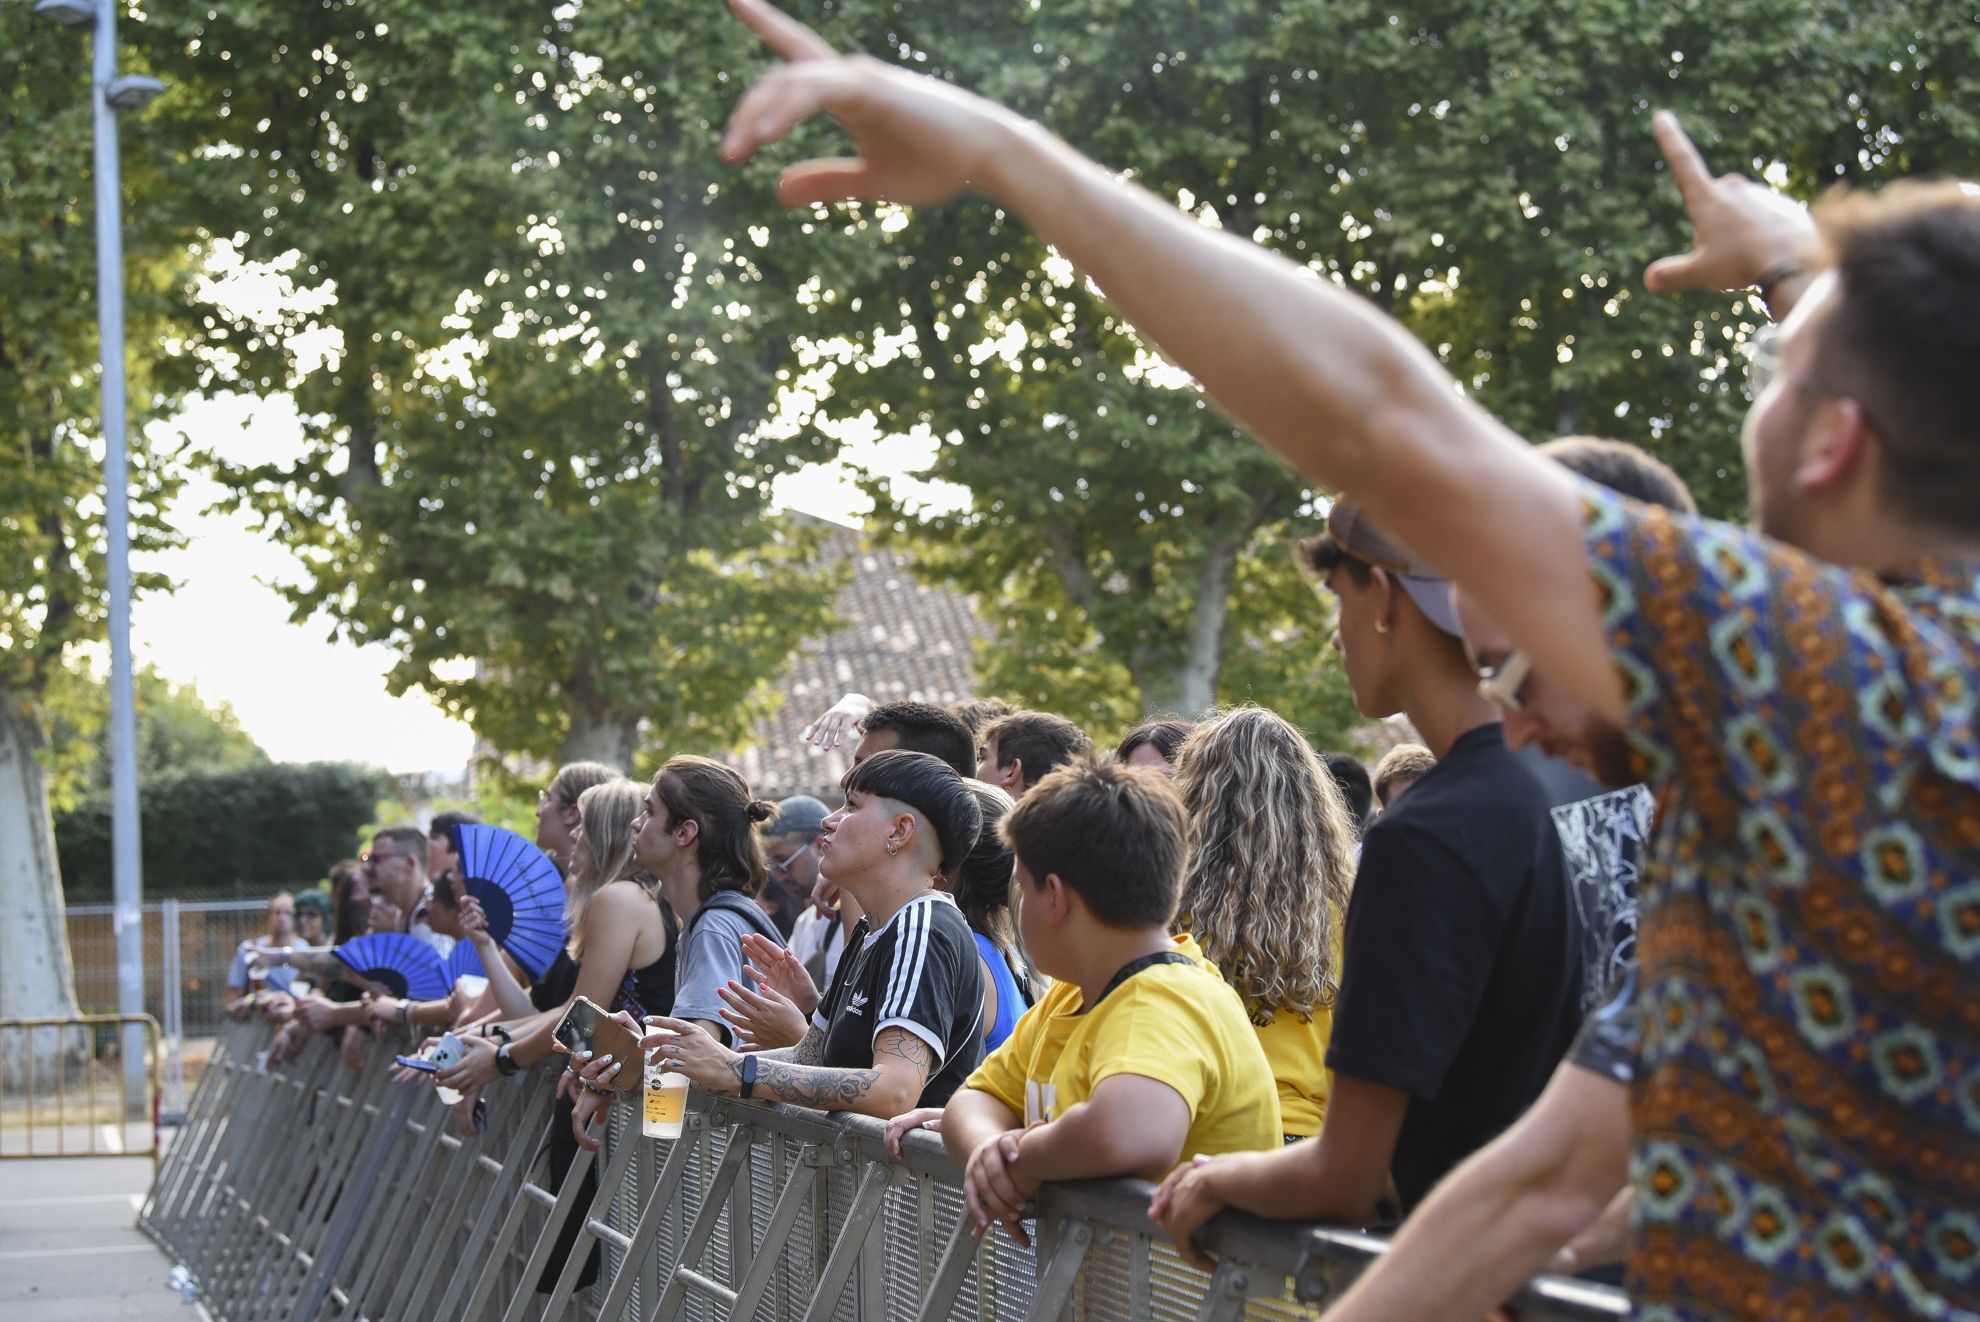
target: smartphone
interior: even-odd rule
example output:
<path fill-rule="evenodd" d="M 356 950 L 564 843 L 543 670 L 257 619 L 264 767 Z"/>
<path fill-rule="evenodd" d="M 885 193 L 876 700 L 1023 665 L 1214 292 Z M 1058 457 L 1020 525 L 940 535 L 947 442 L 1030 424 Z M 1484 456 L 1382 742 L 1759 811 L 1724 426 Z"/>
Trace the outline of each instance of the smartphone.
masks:
<path fill-rule="evenodd" d="M 437 1063 L 426 1058 L 414 1056 L 395 1055 L 395 1063 L 403 1067 L 423 1072 L 433 1073 L 440 1069 Z"/>
<path fill-rule="evenodd" d="M 577 997 L 553 1034 L 574 1056 L 589 1052 L 596 1054 L 611 1054 L 615 1060 L 628 1062 L 609 1086 L 615 1091 L 629 1091 L 643 1085 L 642 1056 L 638 1036 L 610 1017 L 604 1009 L 585 997 Z"/>

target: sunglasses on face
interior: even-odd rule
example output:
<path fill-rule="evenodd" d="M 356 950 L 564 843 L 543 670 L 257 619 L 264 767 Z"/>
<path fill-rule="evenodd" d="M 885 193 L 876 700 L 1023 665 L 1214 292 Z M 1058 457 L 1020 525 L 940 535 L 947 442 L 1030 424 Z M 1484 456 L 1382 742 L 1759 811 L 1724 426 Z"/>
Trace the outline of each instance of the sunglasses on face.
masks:
<path fill-rule="evenodd" d="M 1478 694 L 1508 714 L 1518 713 L 1524 706 L 1522 691 L 1531 671 L 1531 660 L 1523 650 L 1516 650 L 1495 667 L 1482 671 L 1477 686 Z"/>

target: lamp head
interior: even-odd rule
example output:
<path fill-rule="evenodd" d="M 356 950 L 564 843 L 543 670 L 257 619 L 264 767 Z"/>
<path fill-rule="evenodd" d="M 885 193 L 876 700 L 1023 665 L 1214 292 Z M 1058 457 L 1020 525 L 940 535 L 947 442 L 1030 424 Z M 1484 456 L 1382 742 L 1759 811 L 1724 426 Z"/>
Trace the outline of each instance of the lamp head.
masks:
<path fill-rule="evenodd" d="M 122 111 L 133 111 L 141 109 L 166 91 L 164 84 L 157 79 L 141 75 L 125 75 L 112 80 L 106 92 L 106 99 L 113 108 Z"/>
<path fill-rule="evenodd" d="M 37 0 L 32 10 L 35 15 L 53 20 L 66 26 L 78 26 L 92 22 L 96 16 L 96 4 L 89 0 Z"/>

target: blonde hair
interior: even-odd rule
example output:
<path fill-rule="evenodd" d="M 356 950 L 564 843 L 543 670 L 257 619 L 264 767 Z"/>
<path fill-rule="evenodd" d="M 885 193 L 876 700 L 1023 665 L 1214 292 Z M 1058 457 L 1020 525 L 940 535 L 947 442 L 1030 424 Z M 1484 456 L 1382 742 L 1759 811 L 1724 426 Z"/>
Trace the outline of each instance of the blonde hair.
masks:
<path fill-rule="evenodd" d="M 1299 731 L 1275 713 L 1245 705 L 1219 714 L 1195 729 L 1178 753 L 1175 782 L 1189 813 L 1190 852 L 1176 926 L 1193 934 L 1207 956 L 1242 997 L 1255 1023 L 1265 1025 L 1282 1009 L 1309 1020 L 1316 1006 L 1331 1006 L 1338 986 L 1337 940 L 1344 923 L 1354 864 L 1354 829 L 1341 791 Z"/>
<path fill-rule="evenodd" d="M 644 806 L 644 792 L 638 784 L 625 778 L 616 778 L 584 789 L 577 799 L 583 848 L 572 850 L 566 902 L 567 948 L 572 960 L 582 960 L 584 917 L 590 903 L 600 890 L 618 880 L 632 880 L 657 901 L 658 881 L 638 869 L 634 860 L 632 822 Z"/>

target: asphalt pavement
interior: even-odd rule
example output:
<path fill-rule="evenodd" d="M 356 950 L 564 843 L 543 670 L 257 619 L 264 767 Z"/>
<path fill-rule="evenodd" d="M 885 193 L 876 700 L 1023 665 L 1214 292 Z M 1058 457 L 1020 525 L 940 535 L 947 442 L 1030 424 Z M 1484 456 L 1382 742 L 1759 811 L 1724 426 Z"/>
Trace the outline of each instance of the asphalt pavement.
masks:
<path fill-rule="evenodd" d="M 9 1322 L 206 1322 L 203 1308 L 185 1303 L 166 1283 L 174 1263 L 135 1227 L 135 1215 L 152 1178 L 150 1158 L 56 1158 L 0 1162 L 0 1317 Z"/>

